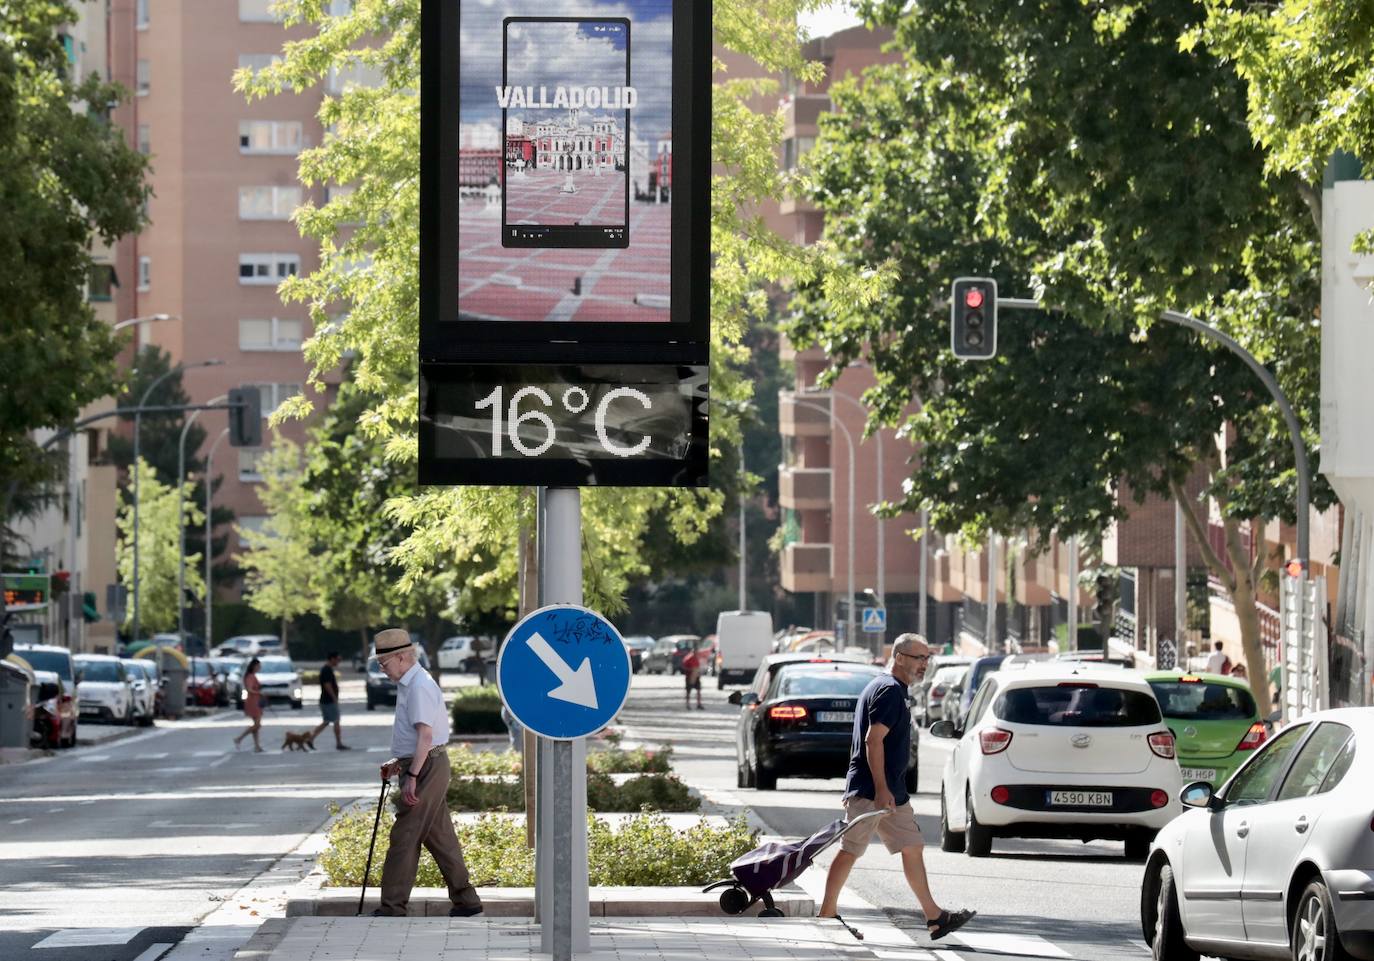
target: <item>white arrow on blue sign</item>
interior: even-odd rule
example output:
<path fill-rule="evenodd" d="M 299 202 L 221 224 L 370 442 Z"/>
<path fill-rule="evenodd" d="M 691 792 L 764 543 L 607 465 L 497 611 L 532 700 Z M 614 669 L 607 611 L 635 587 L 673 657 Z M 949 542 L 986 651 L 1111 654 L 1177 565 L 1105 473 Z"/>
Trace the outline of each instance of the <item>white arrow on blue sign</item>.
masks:
<path fill-rule="evenodd" d="M 498 656 L 497 677 L 502 700 L 518 721 L 532 732 L 551 739 L 569 740 L 593 734 L 605 727 L 621 709 L 627 697 L 632 673 L 630 656 L 617 630 L 602 616 L 578 605 L 553 605 L 529 614 L 510 631 Z"/>
<path fill-rule="evenodd" d="M 863 610 L 862 625 L 862 630 L 867 633 L 883 633 L 886 628 L 886 612 L 885 608 L 870 607 Z"/>

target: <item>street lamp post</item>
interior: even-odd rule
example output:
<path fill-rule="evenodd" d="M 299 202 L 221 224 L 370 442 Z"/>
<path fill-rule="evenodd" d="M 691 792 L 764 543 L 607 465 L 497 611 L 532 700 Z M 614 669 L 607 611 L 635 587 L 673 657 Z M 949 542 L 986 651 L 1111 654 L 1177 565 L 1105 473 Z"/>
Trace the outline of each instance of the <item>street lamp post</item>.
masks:
<path fill-rule="evenodd" d="M 202 411 L 198 410 L 191 413 L 186 419 L 180 435 L 178 449 L 178 507 L 177 514 L 179 531 L 178 578 L 178 611 L 177 626 L 179 639 L 185 644 L 185 635 L 184 612 L 186 552 L 184 514 L 185 454 L 186 440 L 190 429 Z M 221 395 L 207 402 L 211 404 L 219 404 L 227 400 L 227 395 Z"/>
<path fill-rule="evenodd" d="M 132 318 L 120 321 L 114 324 L 112 329 L 115 333 L 132 326 L 148 323 L 160 322 L 179 319 L 176 315 L 172 315 L 164 313 L 159 313 L 151 315 Z"/>
<path fill-rule="evenodd" d="M 212 526 L 212 507 L 213 489 L 211 468 L 214 455 L 219 445 L 229 434 L 229 427 L 224 427 L 212 445 L 206 457 L 205 472 L 205 586 L 206 590 L 205 601 L 205 641 L 208 653 L 213 642 L 212 621 L 213 598 L 212 593 L 212 552 L 211 548 Z"/>
<path fill-rule="evenodd" d="M 223 365 L 223 360 L 213 359 L 189 365 L 178 364 L 162 374 L 146 389 L 139 403 L 139 412 L 135 413 L 133 465 L 134 483 L 133 508 L 133 602 L 132 639 L 137 641 L 141 632 L 140 607 L 140 480 L 139 462 L 141 455 L 141 409 L 148 405 L 149 398 L 159 385 L 174 374 L 193 369 Z"/>
<path fill-rule="evenodd" d="M 746 533 L 745 486 L 746 475 L 743 436 L 743 428 L 741 424 L 741 434 L 739 450 L 739 491 L 738 522 L 739 526 L 738 541 L 739 562 L 738 579 L 738 610 L 742 612 L 747 610 L 746 583 Z"/>
<path fill-rule="evenodd" d="M 855 644 L 856 625 L 854 599 L 855 595 L 854 549 L 855 539 L 854 519 L 855 495 L 855 446 L 850 431 L 834 414 L 833 405 L 828 406 L 798 398 L 794 394 L 792 403 L 813 409 L 829 415 L 832 425 L 838 428 L 845 439 L 848 449 L 847 570 L 847 625 L 846 638 L 847 644 Z"/>

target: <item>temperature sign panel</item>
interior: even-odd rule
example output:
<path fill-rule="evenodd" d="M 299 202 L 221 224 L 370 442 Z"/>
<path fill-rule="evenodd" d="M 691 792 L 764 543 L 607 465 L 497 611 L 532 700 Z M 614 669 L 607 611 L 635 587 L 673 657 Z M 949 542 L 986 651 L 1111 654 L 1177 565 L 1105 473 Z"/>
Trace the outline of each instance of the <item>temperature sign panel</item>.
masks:
<path fill-rule="evenodd" d="M 708 368 L 703 365 L 643 364 L 426 364 L 421 373 L 420 480 L 421 484 L 473 485 L 622 486 L 704 486 L 707 482 L 707 412 Z"/>

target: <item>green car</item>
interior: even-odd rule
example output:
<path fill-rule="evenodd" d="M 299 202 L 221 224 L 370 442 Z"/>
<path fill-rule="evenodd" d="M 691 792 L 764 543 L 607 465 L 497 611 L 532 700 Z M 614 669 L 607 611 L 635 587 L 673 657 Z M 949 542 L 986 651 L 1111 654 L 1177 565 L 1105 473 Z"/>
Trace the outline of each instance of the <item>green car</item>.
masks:
<path fill-rule="evenodd" d="M 1171 671 L 1146 673 L 1146 679 L 1154 692 L 1167 725 L 1175 736 L 1177 757 L 1184 784 L 1202 780 L 1219 788 L 1267 737 L 1248 684 L 1244 679 L 1214 674 Z"/>

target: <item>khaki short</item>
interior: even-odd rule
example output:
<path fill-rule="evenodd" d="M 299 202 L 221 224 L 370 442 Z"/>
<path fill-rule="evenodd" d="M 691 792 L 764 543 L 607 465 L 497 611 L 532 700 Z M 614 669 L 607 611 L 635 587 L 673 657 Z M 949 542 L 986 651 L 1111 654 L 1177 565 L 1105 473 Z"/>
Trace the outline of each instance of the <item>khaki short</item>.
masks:
<path fill-rule="evenodd" d="M 841 850 L 857 857 L 865 852 L 875 830 L 889 852 L 895 854 L 912 847 L 922 847 L 924 843 L 911 806 L 908 802 L 898 806 L 884 817 L 871 819 L 847 832 L 841 842 Z M 843 801 L 848 821 L 863 814 L 877 810 L 873 800 L 855 796 Z"/>

